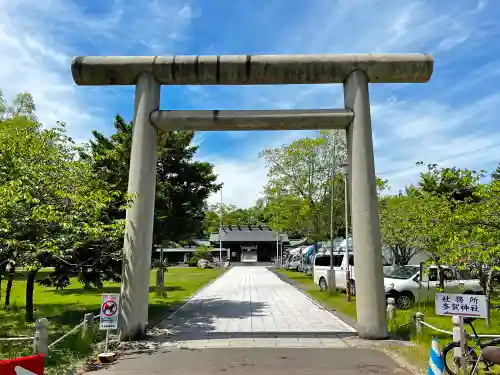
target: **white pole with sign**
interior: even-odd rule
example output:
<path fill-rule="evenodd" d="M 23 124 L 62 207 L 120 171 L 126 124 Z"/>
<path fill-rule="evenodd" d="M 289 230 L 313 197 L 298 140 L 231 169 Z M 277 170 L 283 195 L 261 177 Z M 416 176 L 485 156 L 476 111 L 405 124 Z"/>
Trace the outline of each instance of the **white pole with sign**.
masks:
<path fill-rule="evenodd" d="M 100 330 L 106 330 L 105 351 L 106 352 L 108 351 L 109 331 L 118 329 L 118 320 L 119 310 L 120 294 L 102 294 L 101 300 L 100 319 Z"/>
<path fill-rule="evenodd" d="M 436 315 L 450 316 L 459 318 L 460 338 L 460 344 L 462 371 L 463 375 L 467 373 L 466 353 L 467 347 L 465 330 L 464 325 L 464 318 L 486 319 L 488 315 L 488 306 L 486 296 L 482 295 L 461 294 L 437 293 L 435 301 Z"/>

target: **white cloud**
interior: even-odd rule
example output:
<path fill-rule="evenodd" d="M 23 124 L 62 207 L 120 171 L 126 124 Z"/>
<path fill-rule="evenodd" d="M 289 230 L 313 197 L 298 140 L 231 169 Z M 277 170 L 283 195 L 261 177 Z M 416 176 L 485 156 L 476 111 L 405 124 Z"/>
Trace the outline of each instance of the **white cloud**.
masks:
<path fill-rule="evenodd" d="M 82 90 L 73 83 L 70 70 L 70 63 L 73 55 L 94 54 L 126 54 L 135 49 L 139 53 L 153 53 L 164 54 L 174 41 L 182 36 L 195 14 L 189 5 L 175 1 L 166 3 L 156 0 L 145 3 L 121 0 L 117 0 L 100 3 L 99 7 L 105 7 L 99 13 L 95 12 L 95 5 L 79 6 L 68 0 L 42 0 L 33 2 L 29 0 L 0 0 L 0 54 L 2 61 L 0 68 L 0 87 L 8 99 L 20 92 L 30 92 L 34 97 L 39 119 L 47 126 L 52 126 L 58 121 L 68 122 L 68 132 L 78 141 L 87 141 L 92 129 L 103 130 L 117 110 L 105 105 L 114 99 L 114 90 L 101 90 L 99 97 L 94 95 L 95 89 Z"/>
<path fill-rule="evenodd" d="M 499 117 L 500 96 L 497 92 L 457 108 L 452 105 L 425 100 L 421 101 L 381 103 L 374 106 L 373 115 L 374 123 L 383 129 L 384 142 L 380 147 L 376 147 L 376 170 L 381 177 L 387 178 L 393 191 L 403 189 L 405 185 L 416 182 L 420 172 L 425 171 L 427 164 L 437 163 L 441 166 L 451 166 L 456 165 L 462 168 L 479 169 L 490 168 L 498 162 L 496 145 L 500 145 L 500 133 L 490 127 Z M 415 162 L 423 161 L 425 165 L 417 168 Z M 470 76 L 476 76 L 475 71 Z"/>
<path fill-rule="evenodd" d="M 382 85 L 372 88 L 373 119 L 377 172 L 409 167 L 419 160 L 431 162 L 500 141 L 496 131 L 487 134 L 487 129 L 500 115 L 500 96 L 484 89 L 495 82 L 500 83 L 500 64 L 488 60 L 483 43 L 500 32 L 494 21 L 487 19 L 488 1 L 466 2 L 442 2 L 413 0 L 396 4 L 384 0 L 353 0 L 345 1 L 319 0 L 296 8 L 284 1 L 269 1 L 269 8 L 257 10 L 264 20 L 277 20 L 272 28 L 266 21 L 259 25 L 270 32 L 255 36 L 259 49 L 276 53 L 432 52 L 436 57 L 434 77 L 428 85 Z M 41 122 L 50 126 L 58 120 L 68 122 L 70 134 L 78 140 L 86 140 L 93 128 L 102 130 L 119 108 L 119 101 L 126 100 L 132 103 L 132 90 L 120 88 L 78 88 L 72 81 L 69 65 L 72 55 L 99 54 L 168 54 L 177 45 L 194 45 L 189 32 L 194 19 L 200 22 L 208 22 L 190 0 L 149 1 L 113 0 L 102 2 L 75 2 L 68 0 L 0 0 L 0 85 L 8 98 L 23 90 L 33 93 Z M 268 132 L 249 137 L 247 132 L 233 132 L 233 140 L 241 145 L 239 154 L 226 157 L 216 150 L 211 154 L 207 136 L 202 133 L 195 136 L 195 144 L 201 146 L 198 158 L 213 162 L 224 183 L 224 200 L 243 207 L 251 205 L 259 195 L 267 179 L 264 163 L 256 155 L 264 148 L 278 146 L 303 136 L 301 132 Z M 190 104 L 200 108 L 218 104 L 237 103 L 242 108 L 315 108 L 342 107 L 341 85 L 271 86 L 226 88 L 188 87 Z M 494 148 L 450 161 L 466 166 L 476 167 L 495 162 L 496 154 Z M 229 31 L 215 38 L 205 35 L 197 37 L 204 42 L 203 50 L 226 51 L 224 37 L 231 46 L 237 37 Z M 415 180 L 419 169 L 411 168 L 388 176 L 395 189 Z M 461 64 L 478 55 L 485 59 L 483 68 L 470 63 L 476 69 L 467 76 L 460 69 Z M 226 30 L 231 30 L 238 19 L 229 20 L 222 16 L 215 24 L 224 22 Z M 245 52 L 246 45 L 238 45 L 238 53 Z M 211 201 L 219 201 L 216 195 Z"/>
<path fill-rule="evenodd" d="M 262 160 L 256 157 L 242 160 L 215 158 L 208 160 L 215 165 L 215 173 L 218 174 L 218 182 L 223 182 L 223 188 L 222 197 L 224 204 L 232 204 L 242 208 L 247 208 L 255 204 L 255 200 L 260 196 L 263 190 L 263 182 L 267 180 L 267 171 Z M 209 204 L 214 204 L 219 203 L 220 199 L 219 193 L 211 196 L 208 200 Z"/>
<path fill-rule="evenodd" d="M 232 204 L 242 208 L 247 208 L 253 205 L 258 197 L 262 195 L 264 186 L 267 182 L 267 169 L 262 158 L 259 158 L 258 153 L 265 148 L 278 147 L 284 144 L 288 144 L 298 139 L 308 136 L 315 136 L 316 131 L 266 131 L 264 136 L 253 142 L 244 142 L 243 137 L 233 141 L 241 143 L 237 157 L 222 157 L 215 154 L 206 154 L 202 148 L 196 156 L 196 160 L 204 160 L 212 163 L 215 167 L 215 172 L 218 176 L 218 183 L 223 182 L 223 200 L 224 204 Z M 209 199 L 209 204 L 214 204 L 220 201 L 219 193 L 212 195 Z M 236 133 L 249 133 L 247 132 L 233 132 Z"/>
<path fill-rule="evenodd" d="M 493 33 L 498 33 L 499 29 L 491 27 L 484 19 L 485 4 L 457 4 L 447 8 L 446 12 L 439 8 L 439 2 L 427 1 L 414 1 L 395 4 L 391 2 L 367 0 L 338 1 L 334 6 L 331 1 L 317 2 L 303 12 L 304 19 L 279 28 L 279 40 L 274 41 L 275 51 L 287 53 L 341 53 L 394 52 L 429 52 L 435 55 L 436 65 L 432 84 L 436 91 L 429 92 L 414 85 L 382 85 L 372 89 L 372 109 L 377 171 L 387 171 L 401 168 L 405 170 L 388 176 L 394 190 L 398 190 L 408 183 L 415 182 L 421 169 L 412 167 L 417 160 L 432 162 L 462 151 L 468 151 L 495 143 L 500 136 L 480 132 L 499 116 L 500 98 L 496 93 L 465 104 L 456 105 L 454 95 L 464 96 L 477 85 L 485 83 L 485 79 L 492 80 L 499 65 L 491 66 L 485 72 L 479 69 L 466 76 L 462 72 L 456 81 L 449 76 L 445 82 L 438 77 L 452 68 L 452 74 L 457 75 L 456 66 L 447 66 L 443 63 L 458 63 L 474 51 L 483 52 L 480 45 Z M 341 85 L 316 85 L 318 86 L 246 87 L 240 91 L 241 102 L 252 108 L 308 108 L 343 107 Z M 245 169 L 240 174 L 236 168 L 232 168 L 231 180 L 246 181 L 246 170 L 256 170 L 261 171 L 252 177 L 251 184 L 256 192 L 268 180 L 262 172 L 263 160 L 242 158 Z M 460 162 L 462 166 L 471 168 L 492 161 L 495 155 L 494 150 L 443 162 L 443 165 Z M 224 179 L 228 197 L 239 197 L 240 186 Z M 262 147 L 268 147 L 276 139 L 269 139 L 253 146 L 253 153 L 257 154 Z M 235 165 L 234 159 L 217 160 L 217 165 Z M 412 92 L 425 92 L 426 96 L 415 97 Z M 253 201 L 245 193 L 245 202 Z"/>

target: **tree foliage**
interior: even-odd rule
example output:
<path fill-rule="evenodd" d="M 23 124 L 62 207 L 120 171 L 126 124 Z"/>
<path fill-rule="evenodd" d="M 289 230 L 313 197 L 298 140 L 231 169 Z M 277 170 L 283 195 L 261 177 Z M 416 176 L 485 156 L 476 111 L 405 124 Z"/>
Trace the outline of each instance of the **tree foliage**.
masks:
<path fill-rule="evenodd" d="M 417 254 L 422 251 L 422 242 L 419 222 L 421 218 L 419 217 L 420 201 L 418 196 L 405 196 L 399 195 L 395 196 L 384 197 L 380 201 L 380 216 L 382 245 L 390 251 L 396 265 L 405 265 Z"/>
<path fill-rule="evenodd" d="M 204 204 L 209 195 L 221 187 L 215 183 L 216 178 L 211 164 L 192 160 L 198 147 L 190 145 L 195 133 L 175 131 L 158 133 L 158 143 L 154 226 L 153 243 L 159 245 L 163 243 L 184 241 L 199 235 L 202 229 Z M 94 174 L 110 188 L 118 192 L 118 199 L 106 208 L 106 213 L 102 220 L 117 219 L 125 219 L 125 212 L 121 207 L 134 198 L 127 196 L 128 178 L 132 140 L 132 123 L 126 123 L 122 117 L 117 115 L 114 122 L 115 133 L 108 138 L 97 132 L 93 132 L 94 138 L 86 148 L 80 151 L 82 158 L 90 161 Z M 109 253 L 113 264 L 105 264 L 101 272 L 108 272 L 103 278 L 119 278 L 121 253 L 123 241 L 123 232 L 121 235 L 113 238 L 104 248 L 101 244 L 92 244 Z"/>
<path fill-rule="evenodd" d="M 94 131 L 94 139 L 87 144 L 76 146 L 66 134 L 64 124 L 60 123 L 51 128 L 45 128 L 36 121 L 34 100 L 29 93 L 18 94 L 11 103 L 7 103 L 0 92 L 0 273 L 6 273 L 7 264 L 22 268 L 29 273 L 26 297 L 26 312 L 28 320 L 33 318 L 33 293 L 37 271 L 44 266 L 54 267 L 52 274 L 39 283 L 63 288 L 68 285 L 70 276 L 76 276 L 85 287 L 101 287 L 105 280 L 120 281 L 125 209 L 135 197 L 127 196 L 128 174 L 131 145 L 132 125 L 118 115 L 115 120 L 115 133 L 110 138 Z M 211 164 L 193 160 L 197 148 L 191 145 L 194 134 L 190 132 L 167 132 L 159 135 L 159 139 L 155 219 L 155 242 L 184 240 L 200 233 L 205 202 L 209 194 L 219 189 Z"/>
<path fill-rule="evenodd" d="M 500 197 L 500 182 L 495 180 L 488 183 L 479 183 L 485 172 L 455 168 L 440 168 L 436 165 L 428 165 L 428 171 L 422 174 L 418 185 L 407 187 L 406 194 L 384 198 L 381 202 L 381 223 L 383 244 L 392 249 L 396 246 L 401 247 L 407 246 L 426 253 L 433 264 L 451 266 L 458 271 L 467 271 L 481 279 L 486 286 L 485 277 L 500 267 L 500 220 L 498 216 Z"/>
<path fill-rule="evenodd" d="M 333 172 L 339 169 L 346 162 L 346 143 L 344 131 L 333 131 L 331 132 L 322 132 L 315 138 L 306 137 L 293 142 L 289 145 L 264 150 L 261 154 L 268 168 L 269 181 L 265 189 L 267 195 L 278 207 L 283 216 L 289 220 L 299 220 L 300 230 L 309 234 L 314 239 L 318 241 L 327 230 L 330 215 L 325 215 L 325 204 L 331 190 L 331 183 Z M 281 204 L 284 200 L 289 204 Z M 289 211 L 285 213 L 285 207 Z"/>
<path fill-rule="evenodd" d="M 0 246 L 2 253 L 28 271 L 28 282 L 26 298 L 27 319 L 33 319 L 33 291 L 36 272 L 43 266 L 51 265 L 55 259 L 64 261 L 68 253 L 72 253 L 84 242 L 106 237 L 110 233 L 120 229 L 120 223 L 103 223 L 99 220 L 103 209 L 113 200 L 113 192 L 104 188 L 100 181 L 95 179 L 88 163 L 78 158 L 75 148 L 71 140 L 65 133 L 64 124 L 60 123 L 55 128 L 45 129 L 26 113 L 17 109 L 21 107 L 34 108 L 29 95 L 24 95 L 14 102 L 13 108 L 0 124 Z"/>

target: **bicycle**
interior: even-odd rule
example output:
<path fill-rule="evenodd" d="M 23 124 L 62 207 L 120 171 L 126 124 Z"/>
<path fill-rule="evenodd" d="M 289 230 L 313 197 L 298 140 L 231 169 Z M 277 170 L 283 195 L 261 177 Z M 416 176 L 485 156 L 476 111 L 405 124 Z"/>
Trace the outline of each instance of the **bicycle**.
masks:
<path fill-rule="evenodd" d="M 464 318 L 464 323 L 468 324 L 474 334 L 474 340 L 475 344 L 472 348 L 467 344 L 465 349 L 466 351 L 465 355 L 455 356 L 455 349 L 461 350 L 460 342 L 452 342 L 446 345 L 443 349 L 443 358 L 446 371 L 449 375 L 458 375 L 462 368 L 462 362 L 463 358 L 465 356 L 467 372 L 471 375 L 478 374 L 480 363 L 484 366 L 482 370 L 486 372 L 491 371 L 491 368 L 497 365 L 500 365 L 500 338 L 496 338 L 488 341 L 482 342 L 475 329 L 472 323 L 476 318 Z M 453 371 L 448 365 L 447 356 L 451 352 L 453 360 L 452 363 L 457 366 L 457 370 Z M 480 350 L 479 357 L 475 351 L 478 346 Z"/>

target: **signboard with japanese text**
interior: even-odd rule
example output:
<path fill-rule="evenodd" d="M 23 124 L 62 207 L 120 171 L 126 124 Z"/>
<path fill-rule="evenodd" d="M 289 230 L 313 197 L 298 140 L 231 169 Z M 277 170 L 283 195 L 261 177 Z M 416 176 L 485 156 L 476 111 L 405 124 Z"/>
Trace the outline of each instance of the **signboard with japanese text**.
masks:
<path fill-rule="evenodd" d="M 459 316 L 464 317 L 487 318 L 487 300 L 485 295 L 458 294 L 437 293 L 435 301 L 436 315 Z"/>
<path fill-rule="evenodd" d="M 102 294 L 101 306 L 100 315 L 100 330 L 113 330 L 118 329 L 119 301 L 120 294 Z"/>

